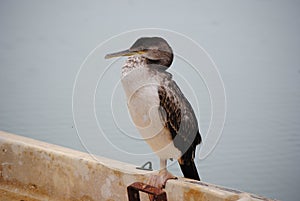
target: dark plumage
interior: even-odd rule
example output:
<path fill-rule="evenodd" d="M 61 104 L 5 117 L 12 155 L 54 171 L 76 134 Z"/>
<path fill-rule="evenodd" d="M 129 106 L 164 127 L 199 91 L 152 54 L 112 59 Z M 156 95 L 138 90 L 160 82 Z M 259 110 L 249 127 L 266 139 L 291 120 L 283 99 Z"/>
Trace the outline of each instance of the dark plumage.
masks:
<path fill-rule="evenodd" d="M 181 151 L 182 155 L 178 160 L 182 171 L 185 177 L 193 179 L 200 180 L 194 163 L 195 153 L 196 146 L 201 143 L 201 136 L 198 129 L 198 123 L 192 108 L 190 104 L 181 91 L 177 85 L 175 81 L 173 81 L 171 76 L 166 76 L 163 82 L 164 84 L 158 87 L 158 92 L 160 100 L 160 113 L 165 123 L 165 127 L 167 127 L 170 131 L 174 145 Z"/>
<path fill-rule="evenodd" d="M 149 64 L 156 64 L 161 66 L 167 68 L 172 64 L 173 59 L 173 55 L 171 47 L 168 44 L 163 38 L 157 37 L 144 37 L 140 38 L 131 46 L 129 50 L 133 52 L 143 51 L 147 54 L 146 58 L 146 62 Z"/>

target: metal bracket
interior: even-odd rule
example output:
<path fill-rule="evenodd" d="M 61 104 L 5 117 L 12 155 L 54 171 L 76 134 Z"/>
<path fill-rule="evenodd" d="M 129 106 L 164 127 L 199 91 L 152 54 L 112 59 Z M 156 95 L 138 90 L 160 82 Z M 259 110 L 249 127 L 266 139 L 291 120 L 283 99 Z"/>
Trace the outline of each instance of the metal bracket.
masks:
<path fill-rule="evenodd" d="M 145 170 L 149 171 L 153 171 L 152 166 L 152 165 L 151 161 L 146 162 L 144 165 L 143 165 L 140 167 L 136 167 L 136 169 Z"/>
<path fill-rule="evenodd" d="M 140 201 L 140 198 L 139 191 L 141 191 L 148 194 L 153 196 L 153 201 L 167 201 L 167 197 L 166 192 L 158 188 L 145 184 L 141 182 L 135 182 L 127 187 L 128 199 L 130 201 Z"/>

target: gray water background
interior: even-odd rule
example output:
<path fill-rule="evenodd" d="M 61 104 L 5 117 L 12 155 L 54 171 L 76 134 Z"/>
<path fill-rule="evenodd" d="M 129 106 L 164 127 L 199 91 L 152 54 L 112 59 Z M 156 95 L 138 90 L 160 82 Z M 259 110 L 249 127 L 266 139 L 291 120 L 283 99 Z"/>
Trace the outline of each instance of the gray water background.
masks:
<path fill-rule="evenodd" d="M 119 152 L 100 135 L 81 134 L 85 147 L 79 139 L 74 125 L 72 113 L 72 92 L 77 72 L 84 59 L 97 45 L 112 36 L 131 29 L 153 27 L 169 29 L 185 34 L 201 45 L 210 55 L 218 67 L 226 88 L 227 102 L 227 118 L 221 139 L 212 153 L 204 160 L 196 160 L 203 181 L 238 189 L 281 200 L 299 200 L 300 172 L 300 56 L 300 1 L 190 1 L 186 2 L 178 1 L 131 1 L 118 2 L 82 1 L 0 1 L 0 129 L 6 131 L 71 148 L 139 165 L 151 159 L 157 169 L 157 158 L 151 156 L 142 158 L 136 157 L 126 157 Z M 145 143 L 134 147 L 128 139 L 121 137 L 111 122 L 106 122 L 105 134 L 116 144 L 138 152 L 147 152 L 150 150 Z M 197 113 L 203 134 L 207 129 L 209 118 L 209 101 L 204 97 Z M 111 115 L 110 105 L 99 100 L 96 114 Z M 135 127 L 129 124 L 130 120 L 124 120 L 123 124 L 131 133 L 136 133 Z M 182 175 L 176 163 L 169 168 L 175 175 Z M 120 109 L 120 119 L 128 119 L 127 111 Z M 112 69 L 112 75 L 119 77 L 119 69 Z M 179 59 L 174 64 L 174 69 L 181 64 Z"/>

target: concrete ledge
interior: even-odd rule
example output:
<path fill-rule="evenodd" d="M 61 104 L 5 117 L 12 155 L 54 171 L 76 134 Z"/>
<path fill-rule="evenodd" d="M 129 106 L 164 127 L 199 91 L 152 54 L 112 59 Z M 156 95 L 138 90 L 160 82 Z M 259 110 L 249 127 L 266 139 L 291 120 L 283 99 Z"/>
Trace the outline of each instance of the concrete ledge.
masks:
<path fill-rule="evenodd" d="M 102 200 L 111 201 L 127 200 L 127 186 L 134 182 L 138 181 L 146 183 L 150 175 L 148 171 L 138 170 L 132 165 L 104 158 L 46 143 L 0 131 L 0 196 L 6 196 L 8 201 L 10 196 L 25 196 L 27 200 L 54 200 L 91 201 Z M 208 184 L 203 182 L 198 182 L 191 180 L 181 178 L 177 180 L 170 180 L 167 182 L 166 189 L 168 200 L 225 200 L 269 200 L 258 196 Z M 143 195 L 141 200 L 148 200 L 147 196 Z"/>

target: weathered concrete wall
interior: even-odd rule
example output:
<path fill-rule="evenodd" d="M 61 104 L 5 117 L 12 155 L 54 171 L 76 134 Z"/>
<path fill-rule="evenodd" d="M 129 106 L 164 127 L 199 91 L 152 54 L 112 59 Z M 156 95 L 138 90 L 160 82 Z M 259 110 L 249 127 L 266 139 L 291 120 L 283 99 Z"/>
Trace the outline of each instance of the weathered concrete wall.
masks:
<path fill-rule="evenodd" d="M 0 189 L 13 192 L 27 195 L 38 200 L 59 200 L 90 201 L 94 200 L 118 201 L 127 200 L 127 186 L 134 182 L 138 181 L 146 183 L 149 176 L 149 171 L 138 170 L 132 165 L 88 154 L 50 144 L 3 132 L 0 132 Z M 177 180 L 170 180 L 167 182 L 166 189 L 168 200 L 261 200 L 262 198 L 252 195 L 211 185 L 201 182 L 195 182 L 182 178 Z M 146 196 L 142 196 L 143 200 L 148 200 Z"/>

